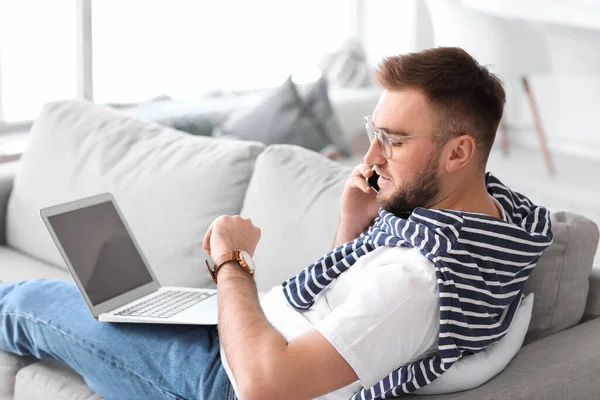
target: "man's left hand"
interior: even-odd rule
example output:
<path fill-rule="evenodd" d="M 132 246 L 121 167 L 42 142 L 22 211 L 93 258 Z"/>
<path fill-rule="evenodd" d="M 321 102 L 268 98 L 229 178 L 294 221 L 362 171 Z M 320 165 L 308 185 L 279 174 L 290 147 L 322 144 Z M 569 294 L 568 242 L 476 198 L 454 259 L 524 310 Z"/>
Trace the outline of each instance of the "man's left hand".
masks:
<path fill-rule="evenodd" d="M 203 248 L 214 260 L 227 252 L 237 250 L 244 250 L 253 256 L 261 235 L 261 230 L 253 224 L 250 219 L 243 218 L 238 215 L 234 216 L 221 216 L 215 219 L 208 229 L 203 242 Z"/>

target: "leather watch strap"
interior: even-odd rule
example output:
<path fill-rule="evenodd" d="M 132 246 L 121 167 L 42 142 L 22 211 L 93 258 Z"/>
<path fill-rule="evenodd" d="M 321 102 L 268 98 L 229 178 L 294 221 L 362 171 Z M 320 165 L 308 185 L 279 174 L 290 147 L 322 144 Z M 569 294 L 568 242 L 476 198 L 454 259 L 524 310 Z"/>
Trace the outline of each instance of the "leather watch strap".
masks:
<path fill-rule="evenodd" d="M 208 260 L 205 260 L 206 265 L 209 272 L 214 283 L 217 284 L 217 275 L 220 268 L 227 263 L 233 261 L 238 261 L 240 251 L 230 251 L 225 253 L 218 258 L 215 263 L 213 269 L 211 269 Z"/>
<path fill-rule="evenodd" d="M 233 250 L 222 254 L 217 260 L 213 269 L 211 269 L 207 259 L 206 262 L 206 267 L 211 276 L 214 283 L 217 284 L 217 275 L 222 266 L 229 262 L 234 261 L 238 263 L 241 269 L 247 273 L 251 276 L 255 275 L 254 274 L 254 270 L 248 266 L 248 265 L 245 261 L 241 250 Z"/>

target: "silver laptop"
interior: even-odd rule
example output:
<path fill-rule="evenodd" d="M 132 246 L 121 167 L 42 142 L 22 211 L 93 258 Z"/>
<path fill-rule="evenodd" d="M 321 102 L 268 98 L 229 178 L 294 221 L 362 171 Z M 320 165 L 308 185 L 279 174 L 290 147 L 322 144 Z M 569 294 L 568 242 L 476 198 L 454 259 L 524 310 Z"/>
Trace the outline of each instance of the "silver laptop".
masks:
<path fill-rule="evenodd" d="M 161 287 L 157 280 L 116 203 L 110 192 L 87 198 L 43 209 L 39 212 L 92 314 L 98 321 L 113 322 L 211 325 L 217 324 L 217 301 L 216 290 L 178 287 Z M 201 261 L 200 259 L 198 273 L 203 273 Z"/>

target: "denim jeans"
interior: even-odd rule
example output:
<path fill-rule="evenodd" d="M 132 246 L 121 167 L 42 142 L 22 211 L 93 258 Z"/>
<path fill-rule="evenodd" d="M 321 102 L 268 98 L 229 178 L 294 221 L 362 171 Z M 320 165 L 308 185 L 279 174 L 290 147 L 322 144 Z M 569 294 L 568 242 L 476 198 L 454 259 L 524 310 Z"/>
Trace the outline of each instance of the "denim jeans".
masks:
<path fill-rule="evenodd" d="M 80 374 L 92 390 L 108 399 L 235 399 L 234 391 L 221 363 L 217 330 L 215 326 L 194 326 L 147 324 L 121 324 L 98 322 L 94 319 L 75 285 L 64 281 L 46 280 L 38 280 L 9 284 L 0 284 L 0 350 L 22 355 L 32 355 L 40 359 L 55 359 L 67 365 Z"/>

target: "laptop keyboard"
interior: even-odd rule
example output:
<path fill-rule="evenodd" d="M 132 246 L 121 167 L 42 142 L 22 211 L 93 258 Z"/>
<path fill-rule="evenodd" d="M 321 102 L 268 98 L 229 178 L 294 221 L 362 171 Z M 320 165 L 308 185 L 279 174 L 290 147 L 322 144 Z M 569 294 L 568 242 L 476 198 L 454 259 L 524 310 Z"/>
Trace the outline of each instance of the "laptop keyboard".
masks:
<path fill-rule="evenodd" d="M 159 294 L 134 305 L 115 314 L 115 315 L 126 316 L 164 318 L 168 318 L 194 305 L 215 295 L 215 292 L 178 291 L 170 290 L 165 290 Z"/>

